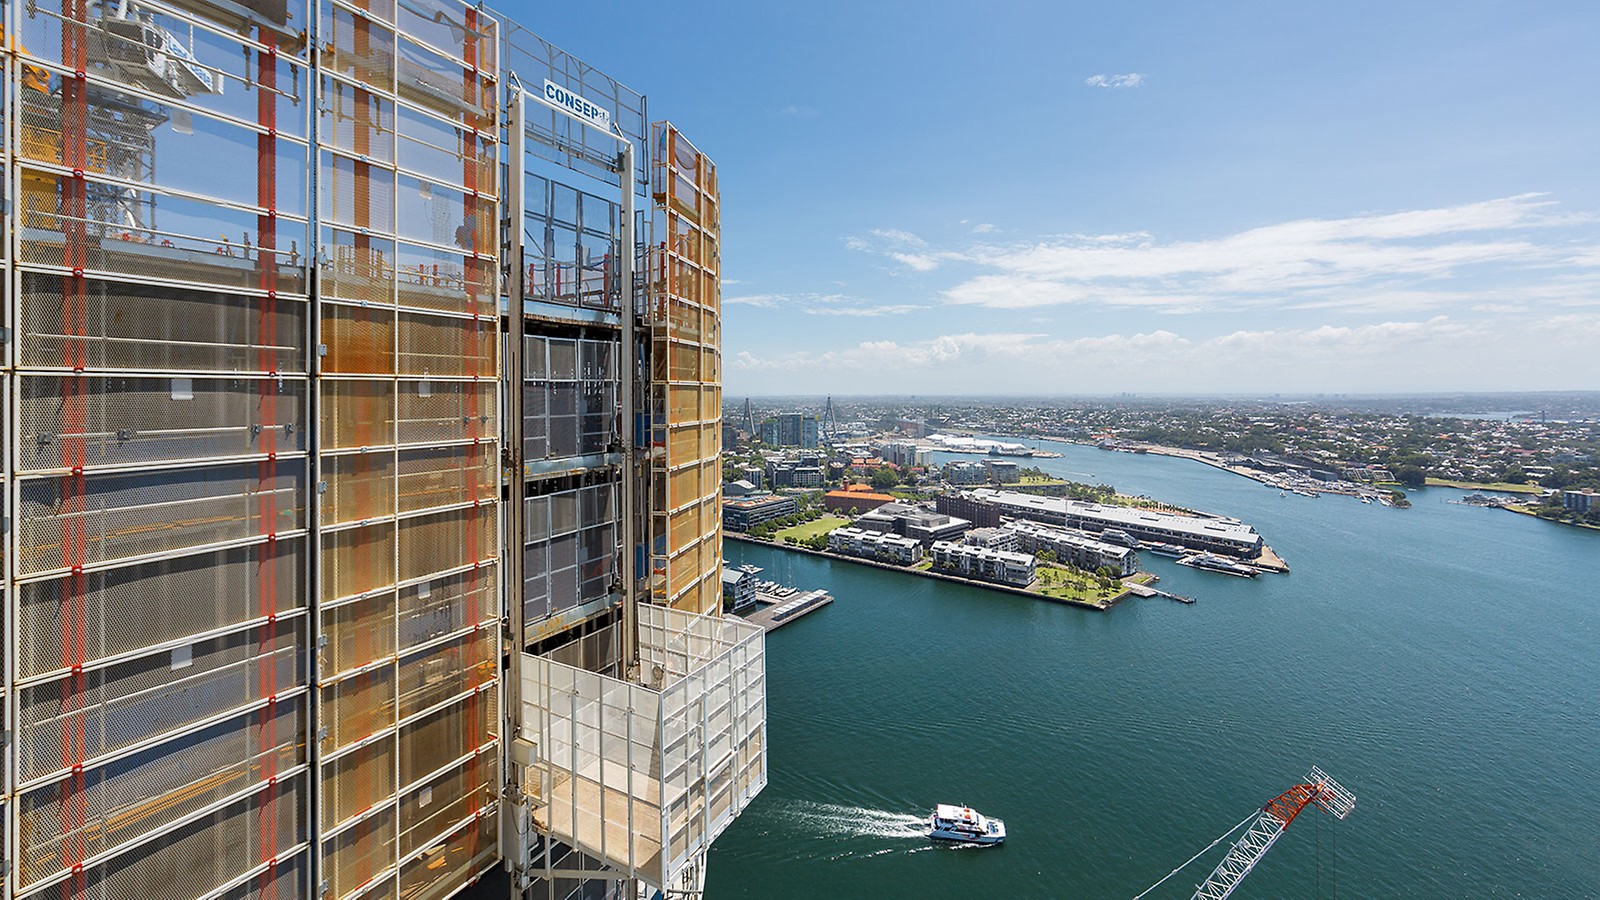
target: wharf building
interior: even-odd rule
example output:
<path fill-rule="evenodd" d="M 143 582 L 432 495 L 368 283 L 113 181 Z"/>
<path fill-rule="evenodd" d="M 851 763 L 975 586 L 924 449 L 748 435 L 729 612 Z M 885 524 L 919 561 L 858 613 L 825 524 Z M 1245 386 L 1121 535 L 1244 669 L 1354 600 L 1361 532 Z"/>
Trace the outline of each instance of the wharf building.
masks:
<path fill-rule="evenodd" d="M 699 896 L 710 843 L 767 782 L 762 631 L 721 613 L 719 202 L 715 165 L 668 122 L 651 120 L 645 98 L 488 8 L 453 1 L 5 0 L 0 165 L 5 518 L 0 729 L 6 735 L 0 808 L 0 900 L 448 899 L 497 866 L 510 870 L 515 897 Z"/>
<path fill-rule="evenodd" d="M 940 512 L 969 519 L 978 526 L 997 527 L 1007 518 L 1046 523 L 1095 534 L 1109 529 L 1122 531 L 1142 541 L 1176 544 L 1197 551 L 1220 553 L 1244 559 L 1254 559 L 1261 555 L 1264 545 L 1261 535 L 1252 527 L 1236 520 L 1175 514 L 1132 507 L 1112 506 L 989 488 L 979 488 L 968 491 L 948 494 L 935 498 Z"/>
<path fill-rule="evenodd" d="M 905 565 L 916 563 L 923 557 L 923 546 L 918 540 L 893 534 L 851 527 L 842 527 L 830 532 L 828 544 L 830 550 L 837 553 Z"/>
<path fill-rule="evenodd" d="M 929 553 L 935 570 L 1021 587 L 1031 584 L 1036 574 L 1036 559 L 1029 554 L 993 549 L 950 541 L 939 540 L 933 543 Z"/>

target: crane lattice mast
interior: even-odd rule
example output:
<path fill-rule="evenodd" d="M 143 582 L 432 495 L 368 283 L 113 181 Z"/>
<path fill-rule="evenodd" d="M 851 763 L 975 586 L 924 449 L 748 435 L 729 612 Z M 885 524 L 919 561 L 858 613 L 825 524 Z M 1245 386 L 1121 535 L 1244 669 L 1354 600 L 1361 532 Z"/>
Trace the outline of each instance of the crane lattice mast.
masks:
<path fill-rule="evenodd" d="M 1207 879 L 1198 886 L 1193 896 L 1197 900 L 1225 900 L 1250 872 L 1300 812 L 1312 803 L 1342 821 L 1355 807 L 1355 797 L 1318 768 L 1313 766 L 1303 783 L 1295 785 L 1266 804 Z"/>

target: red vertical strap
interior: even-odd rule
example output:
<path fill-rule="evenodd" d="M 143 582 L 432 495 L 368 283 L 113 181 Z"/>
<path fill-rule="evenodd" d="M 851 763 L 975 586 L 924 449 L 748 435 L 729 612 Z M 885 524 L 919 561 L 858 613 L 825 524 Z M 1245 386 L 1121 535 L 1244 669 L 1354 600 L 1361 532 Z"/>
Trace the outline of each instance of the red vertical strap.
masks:
<path fill-rule="evenodd" d="M 259 695 L 268 701 L 261 711 L 258 751 L 264 750 L 262 775 L 267 781 L 258 812 L 259 860 L 270 866 L 261 884 L 263 896 L 267 893 L 278 850 L 277 795 L 277 641 L 280 631 L 276 575 L 277 540 L 276 459 L 279 362 L 276 355 L 277 253 L 276 191 L 277 35 L 263 28 L 259 31 L 262 48 L 257 54 L 257 105 L 258 143 L 257 204 L 260 209 L 257 224 L 257 287 L 266 294 L 260 302 L 257 368 L 266 374 L 259 381 L 259 413 L 257 501 L 258 527 L 264 531 L 267 540 L 257 545 L 257 590 L 266 624 L 261 628 L 257 655 Z"/>
<path fill-rule="evenodd" d="M 62 61 L 73 74 L 61 76 L 62 159 L 73 175 L 60 179 L 61 192 L 59 224 L 64 235 L 63 265 L 71 272 L 62 279 L 63 364 L 72 371 L 62 379 L 63 431 L 61 438 L 62 467 L 68 470 L 60 482 L 62 547 L 62 562 L 68 573 L 62 583 L 62 660 L 71 672 L 63 682 L 61 702 L 62 761 L 69 774 L 61 786 L 64 865 L 71 871 L 69 897 L 86 894 L 84 825 L 86 820 L 84 759 L 86 755 L 86 722 L 81 714 L 86 690 L 86 610 L 84 565 L 86 561 L 86 484 L 84 470 L 86 458 L 86 334 L 87 196 L 87 46 L 85 0 L 62 0 Z"/>
<path fill-rule="evenodd" d="M 464 197 L 464 230 L 468 242 L 463 267 L 465 297 L 473 316 L 470 329 L 463 336 L 462 354 L 471 383 L 465 386 L 464 411 L 468 433 L 475 439 L 463 465 L 463 481 L 468 495 L 474 502 L 465 534 L 466 555 L 474 567 L 467 576 L 466 621 L 474 629 L 465 642 L 461 663 L 468 668 L 467 679 L 471 693 L 464 703 L 463 746 L 471 754 L 466 765 L 466 789 L 477 795 L 480 777 L 477 749 L 484 740 L 479 726 L 481 670 L 474 655 L 479 652 L 477 627 L 482 619 L 481 600 L 482 572 L 480 568 L 479 520 L 488 510 L 479 503 L 481 491 L 478 483 L 487 446 L 479 441 L 483 434 L 478 403 L 479 361 L 484 348 L 484 324 L 480 291 L 486 272 L 477 257 L 481 207 L 477 134 L 478 116 L 469 114 L 463 121 L 461 130 Z M 479 19 L 476 9 L 465 9 L 463 48 L 463 97 L 469 109 L 481 103 L 478 65 Z M 472 826 L 468 861 L 477 856 L 479 828 Z M 480 797 L 469 795 L 469 805 L 476 811 L 481 811 Z M 513 166 L 513 177 L 521 170 Z M 520 308 L 510 312 L 521 316 Z"/>

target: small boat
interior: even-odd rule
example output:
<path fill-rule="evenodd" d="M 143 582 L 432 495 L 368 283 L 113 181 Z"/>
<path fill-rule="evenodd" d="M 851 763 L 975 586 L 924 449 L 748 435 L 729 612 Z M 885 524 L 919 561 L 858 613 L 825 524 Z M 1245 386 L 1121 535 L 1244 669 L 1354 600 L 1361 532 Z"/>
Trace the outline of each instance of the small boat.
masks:
<path fill-rule="evenodd" d="M 1000 819 L 985 817 L 969 807 L 941 804 L 935 806 L 929 820 L 929 837 L 935 839 L 977 844 L 998 844 L 1004 841 L 1006 834 L 1004 822 Z"/>

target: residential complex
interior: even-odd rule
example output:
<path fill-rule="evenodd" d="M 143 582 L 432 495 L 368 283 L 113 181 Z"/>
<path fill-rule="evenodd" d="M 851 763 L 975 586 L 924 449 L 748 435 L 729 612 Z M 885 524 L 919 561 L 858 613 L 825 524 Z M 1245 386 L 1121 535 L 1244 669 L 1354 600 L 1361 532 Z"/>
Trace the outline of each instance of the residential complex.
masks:
<path fill-rule="evenodd" d="M 1047 551 L 1055 554 L 1057 561 L 1090 571 L 1105 567 L 1114 569 L 1118 577 L 1133 575 L 1138 571 L 1137 553 L 1131 548 L 1096 540 L 1094 534 L 1073 529 L 1059 528 L 1024 520 L 1014 520 L 1002 525 L 997 531 L 1012 536 L 1012 545 L 1009 549 L 1031 554 Z M 969 543 L 973 535 L 969 533 Z"/>
<path fill-rule="evenodd" d="M 918 540 L 893 534 L 851 527 L 841 527 L 828 534 L 828 547 L 833 552 L 905 565 L 917 562 L 923 555 L 923 546 Z"/>
<path fill-rule="evenodd" d="M 4 51 L 4 482 L 4 781 L 0 799 L 0 899 L 447 898 L 501 865 L 526 898 L 698 896 L 707 846 L 767 781 L 762 632 L 721 614 L 719 200 L 715 165 L 636 93 L 491 10 L 447 0 L 297 2 L 6 0 Z"/>
<path fill-rule="evenodd" d="M 980 579 L 1021 587 L 1028 585 L 1034 580 L 1036 569 L 1035 557 L 1030 554 L 1000 550 L 941 540 L 933 543 L 930 553 L 934 569 Z"/>

